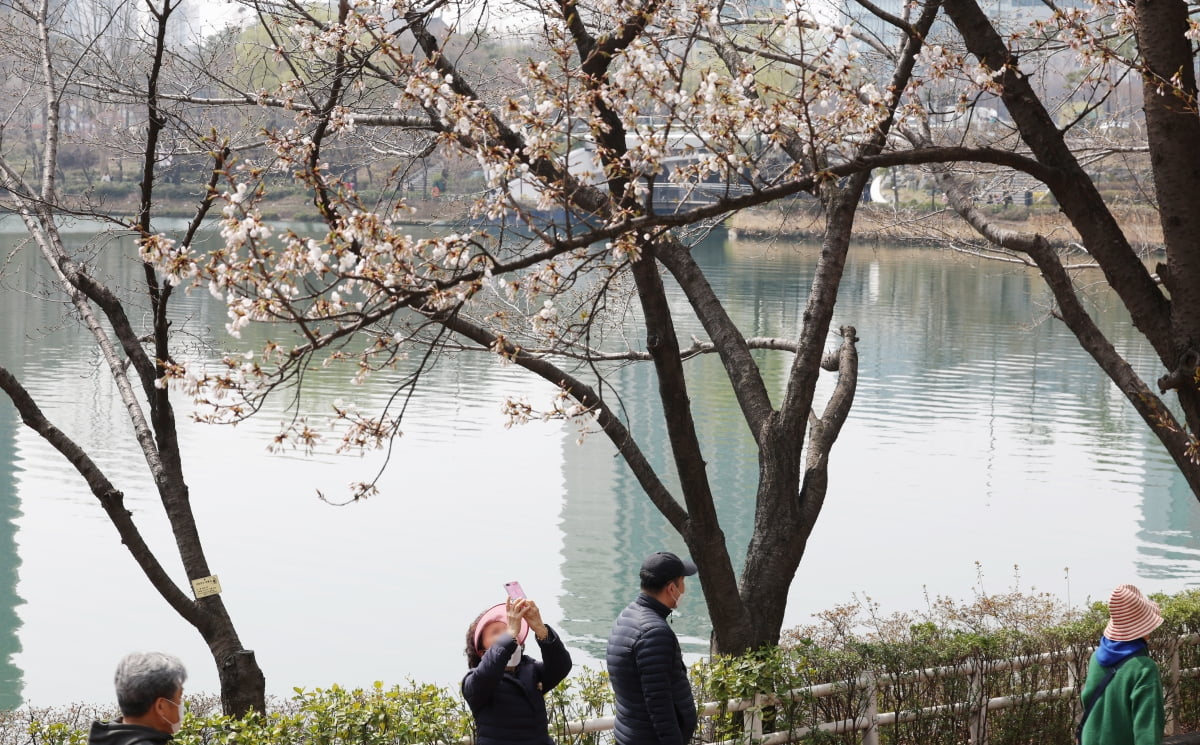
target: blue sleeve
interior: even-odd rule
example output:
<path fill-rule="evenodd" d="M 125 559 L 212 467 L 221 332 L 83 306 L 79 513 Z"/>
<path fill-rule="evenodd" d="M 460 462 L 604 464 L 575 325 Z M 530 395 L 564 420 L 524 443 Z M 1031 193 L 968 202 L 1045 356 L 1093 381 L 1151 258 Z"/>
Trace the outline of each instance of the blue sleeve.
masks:
<path fill-rule="evenodd" d="M 496 689 L 503 677 L 506 665 L 516 648 L 517 640 L 506 632 L 485 652 L 479 665 L 467 673 L 462 682 L 462 695 L 472 710 L 483 707 L 489 704 Z"/>

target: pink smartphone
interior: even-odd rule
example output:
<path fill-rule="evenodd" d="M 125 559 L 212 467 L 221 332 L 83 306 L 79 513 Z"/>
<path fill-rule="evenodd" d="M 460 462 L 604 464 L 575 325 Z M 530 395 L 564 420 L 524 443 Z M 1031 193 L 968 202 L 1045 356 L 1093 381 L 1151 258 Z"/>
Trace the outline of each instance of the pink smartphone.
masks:
<path fill-rule="evenodd" d="M 515 581 L 505 583 L 505 589 L 509 597 L 514 599 L 525 598 L 526 596 L 519 582 Z"/>

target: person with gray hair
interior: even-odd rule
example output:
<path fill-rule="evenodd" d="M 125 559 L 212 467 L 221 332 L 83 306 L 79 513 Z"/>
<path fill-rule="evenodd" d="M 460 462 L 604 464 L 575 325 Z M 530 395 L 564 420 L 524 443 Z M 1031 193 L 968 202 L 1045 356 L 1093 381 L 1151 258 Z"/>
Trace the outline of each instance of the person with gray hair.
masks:
<path fill-rule="evenodd" d="M 94 722 L 88 738 L 89 745 L 163 745 L 172 739 L 172 735 L 179 731 L 183 716 L 182 696 L 187 674 L 181 661 L 173 656 L 155 652 L 135 652 L 125 656 L 119 664 L 114 677 L 115 688 L 121 716 L 113 722 Z"/>

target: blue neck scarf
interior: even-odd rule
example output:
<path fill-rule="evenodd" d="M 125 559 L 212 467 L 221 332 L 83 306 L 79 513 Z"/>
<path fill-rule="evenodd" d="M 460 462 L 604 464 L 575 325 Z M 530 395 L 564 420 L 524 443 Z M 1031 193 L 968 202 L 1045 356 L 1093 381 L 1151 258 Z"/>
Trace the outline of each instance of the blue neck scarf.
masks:
<path fill-rule="evenodd" d="M 1102 636 L 1100 644 L 1095 653 L 1096 661 L 1104 667 L 1110 667 L 1147 648 L 1146 639 L 1138 639 L 1127 641 L 1114 641 Z"/>

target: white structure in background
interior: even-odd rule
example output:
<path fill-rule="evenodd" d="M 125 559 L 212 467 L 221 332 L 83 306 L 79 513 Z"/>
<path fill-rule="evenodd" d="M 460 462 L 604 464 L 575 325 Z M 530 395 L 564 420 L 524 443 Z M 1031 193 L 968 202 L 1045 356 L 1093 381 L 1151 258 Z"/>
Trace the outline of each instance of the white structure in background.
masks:
<path fill-rule="evenodd" d="M 725 177 L 719 173 L 710 173 L 702 182 L 686 177 L 673 177 L 676 171 L 700 164 L 713 158 L 713 153 L 699 136 L 688 133 L 666 133 L 650 124 L 639 123 L 639 131 L 626 134 L 626 146 L 632 150 L 647 144 L 651 150 L 662 149 L 667 155 L 656 161 L 662 168 L 655 176 L 652 195 L 654 210 L 660 214 L 714 203 L 720 199 L 749 192 L 751 187 L 743 180 Z M 565 164 L 569 173 L 583 183 L 593 185 L 601 184 L 604 177 L 603 168 L 596 158 L 595 147 L 592 142 L 584 140 L 584 144 L 569 151 L 565 157 Z M 523 177 L 511 181 L 508 186 L 515 200 L 525 208 L 543 211 L 558 209 L 558 205 L 545 203 L 539 184 L 528 178 Z"/>
<path fill-rule="evenodd" d="M 1003 30 L 1013 29 L 1040 20 L 1047 20 L 1053 16 L 1053 11 L 1041 0 L 981 0 L 980 5 L 984 12 Z M 830 22 L 840 25 L 852 23 L 891 48 L 899 44 L 900 36 L 896 29 L 873 14 L 854 0 L 837 0 Z M 873 4 L 885 12 L 898 17 L 904 17 L 906 0 L 873 0 Z M 1075 7 L 1082 4 L 1079 0 L 1064 0 L 1059 7 Z M 937 35 L 937 23 L 932 34 Z M 938 24 L 945 23 L 939 19 Z"/>
<path fill-rule="evenodd" d="M 78 39 L 93 39 L 102 36 L 116 43 L 135 38 L 144 38 L 153 19 L 145 3 L 125 0 L 58 0 L 50 6 L 51 18 L 58 17 L 56 26 L 64 35 Z M 173 47 L 196 43 L 203 35 L 219 27 L 213 20 L 216 7 L 227 7 L 224 3 L 207 3 L 202 0 L 182 0 L 173 12 L 168 29 L 168 44 Z"/>

